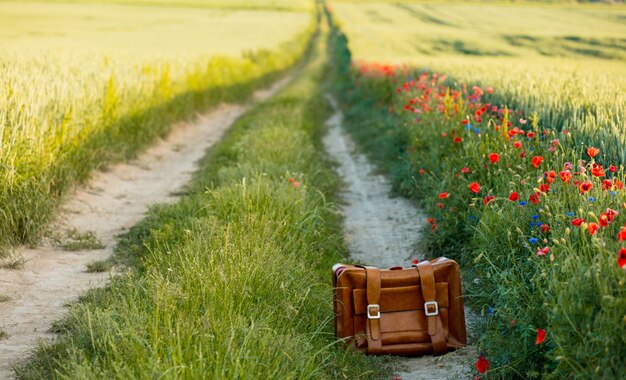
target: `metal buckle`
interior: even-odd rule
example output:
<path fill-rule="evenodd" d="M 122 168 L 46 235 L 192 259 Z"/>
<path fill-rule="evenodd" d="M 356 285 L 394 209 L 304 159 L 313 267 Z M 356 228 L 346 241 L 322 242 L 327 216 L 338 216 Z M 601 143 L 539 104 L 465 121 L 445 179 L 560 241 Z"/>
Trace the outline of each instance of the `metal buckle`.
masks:
<path fill-rule="evenodd" d="M 427 316 L 434 316 L 438 315 L 438 303 L 435 301 L 424 302 L 425 314 Z M 435 308 L 434 312 L 430 312 L 428 308 L 428 307 L 434 304 Z"/>
<path fill-rule="evenodd" d="M 368 319 L 380 319 L 381 315 L 380 310 L 380 306 L 377 304 L 369 304 L 367 307 L 367 315 Z M 374 308 L 376 309 L 376 314 L 374 317 L 371 313 L 371 309 Z"/>

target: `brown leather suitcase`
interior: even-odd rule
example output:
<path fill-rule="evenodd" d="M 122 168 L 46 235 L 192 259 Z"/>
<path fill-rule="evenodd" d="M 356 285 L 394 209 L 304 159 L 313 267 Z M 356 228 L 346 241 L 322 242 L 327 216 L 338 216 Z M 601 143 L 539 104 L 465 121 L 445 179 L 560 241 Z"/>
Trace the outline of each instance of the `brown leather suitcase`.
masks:
<path fill-rule="evenodd" d="M 412 356 L 428 354 L 439 355 L 466 345 L 466 331 L 459 265 L 454 261 L 443 257 L 430 261 L 424 261 L 405 269 L 399 267 L 383 270 L 377 268 L 339 264 L 333 267 L 335 326 L 335 335 L 340 338 L 347 338 L 347 342 L 353 344 L 360 350 L 369 354 L 390 354 Z"/>

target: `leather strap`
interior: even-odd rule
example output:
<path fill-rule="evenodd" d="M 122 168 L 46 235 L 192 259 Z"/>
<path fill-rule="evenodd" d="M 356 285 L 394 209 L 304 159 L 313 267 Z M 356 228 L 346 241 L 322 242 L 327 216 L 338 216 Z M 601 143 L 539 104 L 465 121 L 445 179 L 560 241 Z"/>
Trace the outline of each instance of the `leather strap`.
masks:
<path fill-rule="evenodd" d="M 377 268 L 369 267 L 365 267 L 366 272 L 367 292 L 367 301 L 369 305 L 379 305 L 380 297 L 381 283 L 380 270 Z M 373 354 L 380 354 L 382 351 L 382 342 L 380 334 L 380 319 L 373 319 L 368 317 L 367 329 L 366 333 L 368 344 L 368 353 Z M 368 306 L 368 313 L 370 310 L 373 315 L 381 315 L 380 307 L 378 306 L 371 308 Z"/>
<path fill-rule="evenodd" d="M 436 315 L 427 316 L 428 328 L 428 333 L 431 338 L 431 341 L 433 349 L 433 355 L 441 355 L 447 353 L 447 343 L 444 332 L 441 316 L 437 313 Z M 422 293 L 425 303 L 432 302 L 436 302 L 436 289 L 433 269 L 431 263 L 426 260 L 415 265 L 418 271 L 420 279 Z M 424 311 L 434 312 L 434 305 L 429 305 L 427 310 Z"/>

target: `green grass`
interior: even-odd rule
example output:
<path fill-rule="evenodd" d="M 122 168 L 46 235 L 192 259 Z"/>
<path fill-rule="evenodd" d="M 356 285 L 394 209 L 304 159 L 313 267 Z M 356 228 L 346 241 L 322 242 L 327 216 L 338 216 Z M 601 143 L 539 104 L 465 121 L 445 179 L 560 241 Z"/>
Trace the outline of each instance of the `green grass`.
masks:
<path fill-rule="evenodd" d="M 66 232 L 66 239 L 61 242 L 61 246 L 68 251 L 95 250 L 105 248 L 105 247 L 98 239 L 95 235 L 93 231 L 89 231 L 81 233 L 75 229 L 71 229 Z"/>
<path fill-rule="evenodd" d="M 320 84 L 327 69 L 323 33 L 317 42 L 310 61 L 289 87 L 239 120 L 223 141 L 210 151 L 187 195 L 177 204 L 153 208 L 145 221 L 133 229 L 118 253 L 120 257 L 134 263 L 126 276 L 114 278 L 107 289 L 93 291 L 72 308 L 70 317 L 56 328 L 63 333 L 55 344 L 42 346 L 33 361 L 19 372 L 21 378 L 250 378 L 268 379 L 347 378 L 371 378 L 388 374 L 384 359 L 369 359 L 353 350 L 344 351 L 332 332 L 332 291 L 329 276 L 329 267 L 345 253 L 339 219 L 332 201 L 337 180 L 321 154 L 320 136 L 327 111 Z M 301 183 L 299 187 L 292 185 L 290 177 Z"/>
<path fill-rule="evenodd" d="M 88 178 L 92 170 L 102 168 L 111 162 L 132 157 L 143 147 L 166 134 L 174 121 L 191 117 L 197 112 L 223 101 L 244 102 L 253 90 L 269 83 L 279 73 L 292 66 L 304 52 L 313 29 L 313 16 L 311 12 L 217 9 L 81 3 L 10 3 L 0 2 L 0 48 L 3 52 L 0 62 L 0 181 L 0 257 L 4 248 L 14 244 L 35 242 L 57 204 L 69 187 Z"/>
<path fill-rule="evenodd" d="M 110 271 L 113 267 L 110 261 L 108 260 L 97 260 L 87 264 L 86 271 L 86 272 L 91 273 L 95 273 L 106 272 Z"/>

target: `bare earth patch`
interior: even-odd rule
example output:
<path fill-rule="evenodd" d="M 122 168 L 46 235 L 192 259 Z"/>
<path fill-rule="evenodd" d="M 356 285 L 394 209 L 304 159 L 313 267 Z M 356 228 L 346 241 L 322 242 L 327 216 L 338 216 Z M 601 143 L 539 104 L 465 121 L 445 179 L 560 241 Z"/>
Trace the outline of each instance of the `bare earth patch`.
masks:
<path fill-rule="evenodd" d="M 420 231 L 427 218 L 407 199 L 390 197 L 391 187 L 386 178 L 379 174 L 375 174 L 375 169 L 363 154 L 357 152 L 354 143 L 350 137 L 341 127 L 343 117 L 332 97 L 328 96 L 329 101 L 335 110 L 334 114 L 327 120 L 328 132 L 324 139 L 325 148 L 338 165 L 336 169 L 346 185 L 342 193 L 342 199 L 347 202 L 343 209 L 345 220 L 345 237 L 352 259 L 359 263 L 385 268 L 396 266 L 409 267 L 413 258 L 424 258 L 424 254 L 415 251 L 416 244 L 420 238 Z M 471 364 L 476 356 L 475 350 L 470 346 L 439 357 L 426 356 L 400 359 L 402 368 L 396 375 L 403 380 L 424 379 L 469 379 L 473 378 Z M 466 309 L 466 318 L 469 336 L 476 318 Z"/>
<path fill-rule="evenodd" d="M 2 334 L 0 345 L 0 379 L 14 378 L 12 365 L 25 358 L 40 338 L 53 338 L 53 334 L 49 332 L 52 322 L 62 317 L 66 311 L 65 304 L 73 301 L 88 288 L 104 286 L 112 274 L 108 272 L 87 271 L 87 266 L 94 262 L 104 260 L 110 256 L 117 241 L 116 236 L 120 235 L 142 219 L 151 204 L 176 202 L 184 186 L 188 183 L 207 149 L 218 141 L 229 127 L 253 105 L 220 105 L 211 112 L 200 116 L 192 123 L 182 123 L 174 127 L 167 138 L 153 145 L 132 162 L 115 165 L 105 172 L 97 172 L 86 186 L 76 189 L 61 205 L 59 212 L 50 228 L 52 236 L 65 236 L 69 230 L 80 244 L 73 244 L 70 249 L 49 239 L 36 248 L 20 248 L 17 253 L 24 259 L 24 267 L 18 270 L 0 268 L 0 286 L 4 295 L 0 310 L 0 330 Z M 262 101 L 275 93 L 286 84 L 290 77 L 286 77 L 267 89 L 254 93 L 254 101 Z"/>

